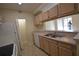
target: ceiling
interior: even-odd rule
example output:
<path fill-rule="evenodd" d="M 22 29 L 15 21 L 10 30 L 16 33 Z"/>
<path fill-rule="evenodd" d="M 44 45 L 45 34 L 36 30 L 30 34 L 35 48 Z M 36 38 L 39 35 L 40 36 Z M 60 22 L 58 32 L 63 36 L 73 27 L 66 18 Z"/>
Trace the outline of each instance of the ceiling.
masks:
<path fill-rule="evenodd" d="M 34 11 L 43 3 L 24 3 L 20 5 L 17 3 L 0 3 L 0 8 L 4 8 L 9 9 L 20 11 L 24 11 L 28 12 L 33 13 L 33 11 Z"/>

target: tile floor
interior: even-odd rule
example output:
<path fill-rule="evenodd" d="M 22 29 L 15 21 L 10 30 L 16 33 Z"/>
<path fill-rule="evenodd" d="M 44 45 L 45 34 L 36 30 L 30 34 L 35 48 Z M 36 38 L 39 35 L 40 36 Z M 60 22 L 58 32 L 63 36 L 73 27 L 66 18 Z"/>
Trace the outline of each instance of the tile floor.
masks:
<path fill-rule="evenodd" d="M 22 56 L 47 56 L 47 54 L 42 51 L 38 48 L 33 45 L 27 45 L 29 46 L 25 46 L 25 47 L 22 51 Z"/>

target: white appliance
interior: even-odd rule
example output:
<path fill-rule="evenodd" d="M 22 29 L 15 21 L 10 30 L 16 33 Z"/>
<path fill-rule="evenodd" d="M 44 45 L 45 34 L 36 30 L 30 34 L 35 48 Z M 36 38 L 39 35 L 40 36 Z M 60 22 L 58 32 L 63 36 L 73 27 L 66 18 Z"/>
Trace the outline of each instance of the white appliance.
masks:
<path fill-rule="evenodd" d="M 14 43 L 13 50 L 12 56 L 17 56 L 17 47 Z"/>
<path fill-rule="evenodd" d="M 39 38 L 39 33 L 35 32 L 34 34 L 34 38 L 35 44 L 36 46 L 40 47 Z"/>
<path fill-rule="evenodd" d="M 75 35 L 74 39 L 79 39 L 79 33 L 76 35 Z"/>

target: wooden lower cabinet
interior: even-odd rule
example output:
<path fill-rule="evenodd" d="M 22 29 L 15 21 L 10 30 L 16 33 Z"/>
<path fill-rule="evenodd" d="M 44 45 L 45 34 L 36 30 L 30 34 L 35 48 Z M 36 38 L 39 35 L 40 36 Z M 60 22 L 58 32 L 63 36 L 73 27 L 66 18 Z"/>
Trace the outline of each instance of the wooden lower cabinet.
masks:
<path fill-rule="evenodd" d="M 52 56 L 58 56 L 58 49 L 57 45 L 50 45 L 49 48 L 49 55 Z"/>
<path fill-rule="evenodd" d="M 72 50 L 64 47 L 59 47 L 59 55 L 62 56 L 72 56 L 73 54 Z"/>
<path fill-rule="evenodd" d="M 59 47 L 59 55 L 62 56 L 72 56 L 76 55 L 76 46 L 71 44 L 68 44 L 63 42 L 60 42 L 58 43 Z"/>
<path fill-rule="evenodd" d="M 43 44 L 44 40 L 40 35 L 39 39 L 40 37 L 40 48 L 43 49 L 44 49 L 44 42 Z"/>
<path fill-rule="evenodd" d="M 57 46 L 58 42 L 54 40 L 48 39 L 49 49 L 49 55 L 52 56 L 58 56 L 58 44 Z"/>
<path fill-rule="evenodd" d="M 49 50 L 47 38 L 44 43 L 44 49 L 48 54 L 49 52 Z"/>
<path fill-rule="evenodd" d="M 76 55 L 76 46 L 74 46 L 71 44 L 63 43 L 59 41 L 56 41 L 52 39 L 50 39 L 40 36 L 40 48 L 51 56 L 72 56 Z"/>
<path fill-rule="evenodd" d="M 47 53 L 49 53 L 48 41 L 46 38 L 42 37 L 40 37 L 40 48 L 42 49 Z"/>

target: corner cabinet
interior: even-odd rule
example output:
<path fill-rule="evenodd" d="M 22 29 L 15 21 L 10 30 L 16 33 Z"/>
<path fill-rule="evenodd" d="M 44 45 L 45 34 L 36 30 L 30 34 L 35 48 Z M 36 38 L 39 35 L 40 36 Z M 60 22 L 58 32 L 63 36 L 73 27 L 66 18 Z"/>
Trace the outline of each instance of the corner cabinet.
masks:
<path fill-rule="evenodd" d="M 66 43 L 60 41 L 56 41 L 55 39 L 46 38 L 46 37 L 39 36 L 40 40 L 40 48 L 49 55 L 52 56 L 76 56 L 76 45 L 74 45 Z"/>
<path fill-rule="evenodd" d="M 59 17 L 65 16 L 68 15 L 66 16 L 73 14 L 75 11 L 75 4 L 73 3 L 60 3 L 62 4 L 58 4 L 58 11 Z"/>

